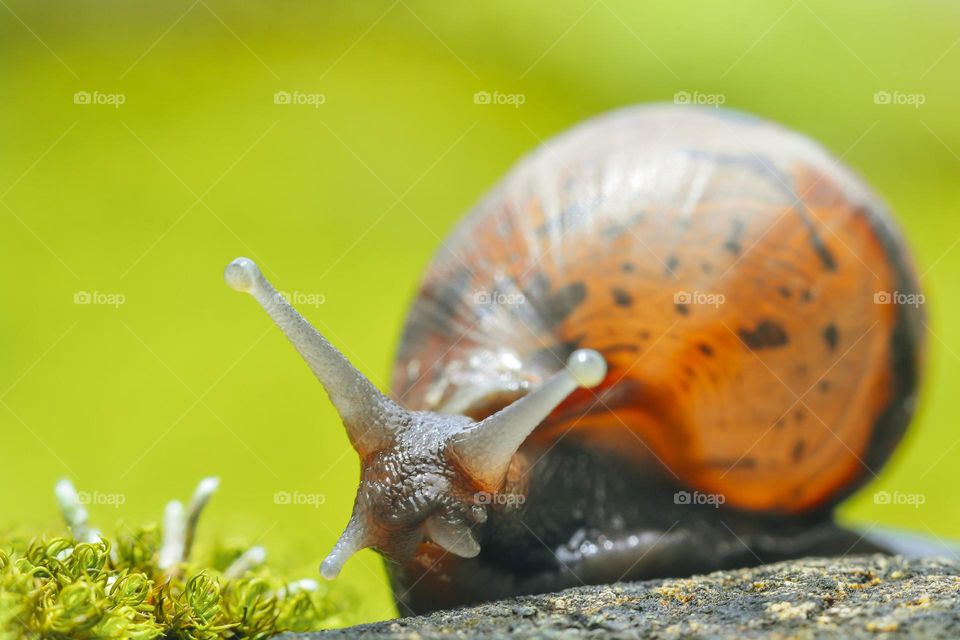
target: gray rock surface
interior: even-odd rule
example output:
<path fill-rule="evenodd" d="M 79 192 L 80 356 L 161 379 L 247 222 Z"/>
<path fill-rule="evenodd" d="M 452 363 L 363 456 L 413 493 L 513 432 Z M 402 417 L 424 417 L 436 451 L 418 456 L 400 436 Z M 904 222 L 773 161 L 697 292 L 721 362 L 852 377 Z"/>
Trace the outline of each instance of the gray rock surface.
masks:
<path fill-rule="evenodd" d="M 790 638 L 960 638 L 960 562 L 942 559 L 914 560 L 878 555 L 830 559 L 805 559 L 695 577 L 575 588 L 552 594 L 520 597 L 466 608 L 311 634 L 285 634 L 282 640 L 468 638 Z"/>

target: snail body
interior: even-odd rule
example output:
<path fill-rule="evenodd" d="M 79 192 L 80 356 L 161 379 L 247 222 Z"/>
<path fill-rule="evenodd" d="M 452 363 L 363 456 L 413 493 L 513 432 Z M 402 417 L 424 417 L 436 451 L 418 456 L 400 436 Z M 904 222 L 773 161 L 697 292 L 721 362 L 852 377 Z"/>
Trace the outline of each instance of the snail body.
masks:
<path fill-rule="evenodd" d="M 833 524 L 832 509 L 876 474 L 900 439 L 913 414 L 924 342 L 920 306 L 901 303 L 920 291 L 910 257 L 886 207 L 858 178 L 812 141 L 771 123 L 723 110 L 650 106 L 624 109 L 589 121 L 555 138 L 521 161 L 454 230 L 427 271 L 404 328 L 392 376 L 392 400 L 380 393 L 273 291 L 249 260 L 239 259 L 226 270 L 230 285 L 253 292 L 300 350 L 338 409 L 362 461 L 361 486 L 348 528 L 323 567 L 332 576 L 355 549 L 373 546 L 386 556 L 397 601 L 416 612 L 475 601 L 591 583 L 681 575 L 805 555 L 880 550 L 884 547 Z"/>

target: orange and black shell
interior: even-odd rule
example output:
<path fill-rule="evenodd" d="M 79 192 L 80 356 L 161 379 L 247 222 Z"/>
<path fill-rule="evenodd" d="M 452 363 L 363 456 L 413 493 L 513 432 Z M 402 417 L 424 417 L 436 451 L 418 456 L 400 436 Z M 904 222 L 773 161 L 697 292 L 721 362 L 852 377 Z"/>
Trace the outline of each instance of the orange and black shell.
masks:
<path fill-rule="evenodd" d="M 878 472 L 903 434 L 913 412 L 923 354 L 923 321 L 917 279 L 901 236 L 882 201 L 834 157 L 804 136 L 762 120 L 727 110 L 648 106 L 624 109 L 589 121 L 555 138 L 521 161 L 454 230 L 429 268 L 407 320 L 393 375 L 393 393 L 410 407 L 483 416 L 518 397 L 560 367 L 572 348 L 593 348 L 603 353 L 611 368 L 601 387 L 576 392 L 529 437 L 524 447 L 545 447 L 560 438 L 635 459 L 637 464 L 658 465 L 691 489 L 724 495 L 727 506 L 771 513 L 805 513 L 828 508 Z"/>

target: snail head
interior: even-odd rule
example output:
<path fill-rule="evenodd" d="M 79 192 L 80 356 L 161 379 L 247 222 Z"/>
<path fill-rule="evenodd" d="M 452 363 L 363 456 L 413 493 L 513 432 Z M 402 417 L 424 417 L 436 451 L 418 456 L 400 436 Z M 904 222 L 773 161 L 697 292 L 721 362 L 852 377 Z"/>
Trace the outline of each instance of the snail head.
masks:
<path fill-rule="evenodd" d="M 486 519 L 488 506 L 477 500 L 479 492 L 497 492 L 504 484 L 511 461 L 529 434 L 576 388 L 600 385 L 608 369 L 600 353 L 587 349 L 576 350 L 561 369 L 528 394 L 483 420 L 476 421 L 466 416 L 408 410 L 383 394 L 278 293 L 251 260 L 238 257 L 225 268 L 225 280 L 231 288 L 251 294 L 288 338 L 320 382 L 340 416 L 351 443 L 361 458 L 361 478 L 353 510 L 345 529 L 321 567 L 323 577 L 334 578 L 351 555 L 364 548 L 374 548 L 393 562 L 406 562 L 421 543 L 430 542 L 460 557 L 474 557 L 481 551 L 472 529 Z"/>

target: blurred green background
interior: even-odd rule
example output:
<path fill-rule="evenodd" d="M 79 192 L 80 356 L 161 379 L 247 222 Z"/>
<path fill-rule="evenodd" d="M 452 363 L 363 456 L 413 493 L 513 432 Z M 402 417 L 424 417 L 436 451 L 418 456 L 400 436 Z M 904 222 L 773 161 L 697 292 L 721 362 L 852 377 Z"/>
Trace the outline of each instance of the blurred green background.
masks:
<path fill-rule="evenodd" d="M 373 380 L 384 388 L 404 313 L 433 251 L 458 219 L 526 150 L 584 118 L 625 104 L 672 100 L 677 92 L 720 94 L 727 105 L 774 119 L 816 138 L 860 172 L 892 203 L 914 248 L 928 298 L 930 357 L 921 413 L 904 445 L 878 481 L 842 509 L 850 522 L 908 527 L 936 536 L 960 538 L 960 516 L 955 493 L 960 457 L 956 424 L 960 375 L 960 211 L 960 4 L 945 2 L 770 0 L 727 2 L 628 1 L 342 2 L 231 3 L 220 0 L 56 3 L 1 0 L 0 5 L 0 247 L 4 268 L 0 274 L 0 507 L 3 523 L 48 529 L 58 523 L 51 491 L 56 478 L 71 477 L 83 491 L 123 495 L 123 506 L 92 505 L 96 523 L 158 518 L 166 499 L 186 498 L 199 477 L 216 473 L 224 482 L 200 533 L 239 535 L 267 546 L 275 558 L 313 576 L 350 512 L 359 466 L 334 412 L 305 366 L 253 302 L 225 288 L 221 269 L 237 254 L 255 258 L 280 288 L 301 294 L 301 310 Z M 363 595 L 363 620 L 395 615 L 379 560 L 368 550 L 347 564 L 341 581 Z M 878 489 L 925 496 L 922 507 L 874 504 Z M 523 94 L 523 106 L 474 104 L 478 91 Z M 312 504 L 277 504 L 276 492 L 316 496 Z M 274 93 L 285 92 L 307 104 L 275 104 Z M 76 92 L 88 92 L 91 104 L 74 104 Z M 881 90 L 893 97 L 888 105 L 874 102 Z"/>

